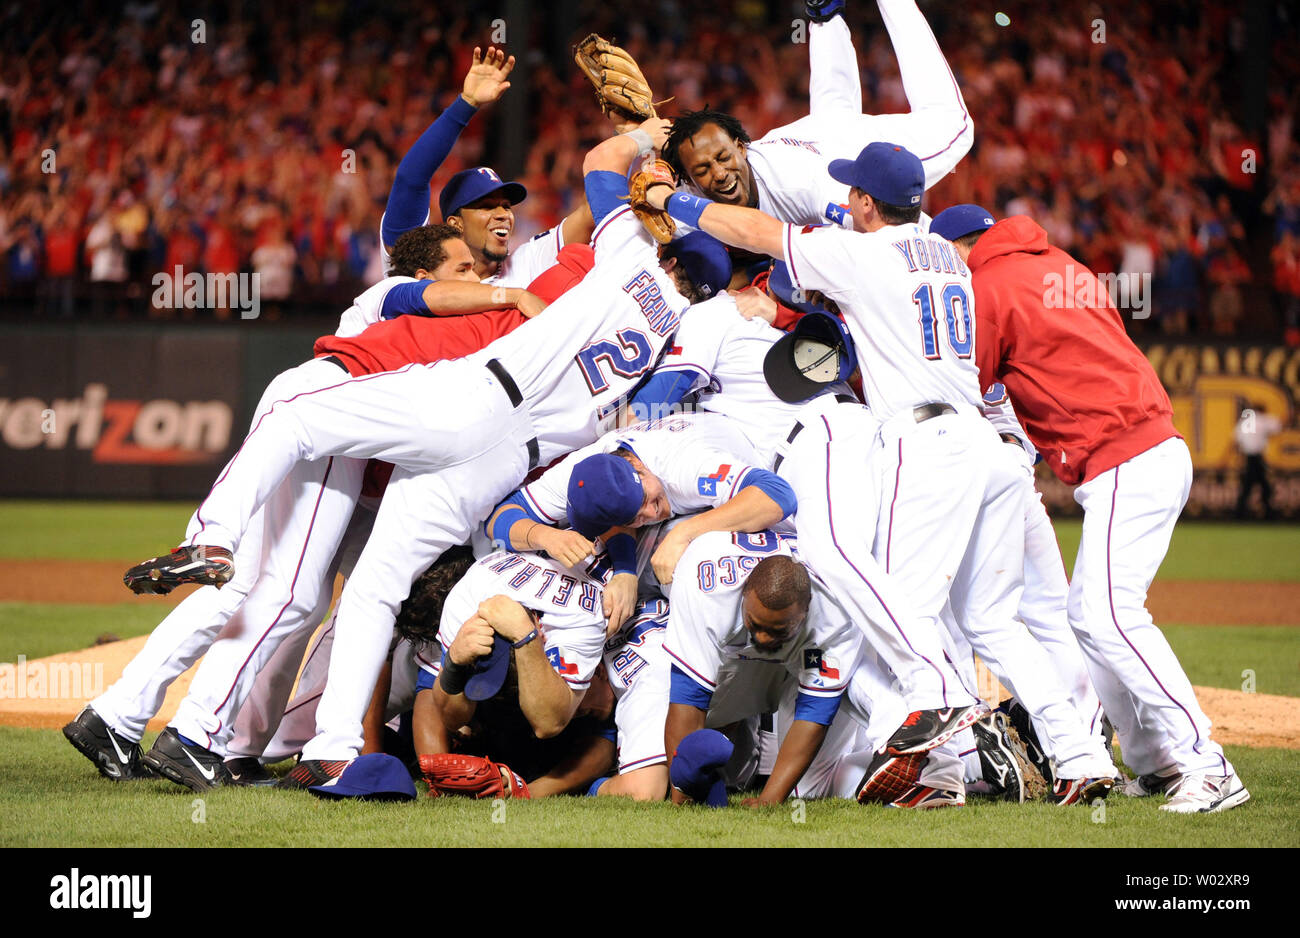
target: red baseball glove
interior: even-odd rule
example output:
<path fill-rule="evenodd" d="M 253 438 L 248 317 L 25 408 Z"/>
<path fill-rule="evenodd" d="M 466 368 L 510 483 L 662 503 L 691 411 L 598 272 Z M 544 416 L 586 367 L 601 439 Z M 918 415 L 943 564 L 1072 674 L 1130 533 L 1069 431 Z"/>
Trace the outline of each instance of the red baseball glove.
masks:
<path fill-rule="evenodd" d="M 472 796 L 476 798 L 531 798 L 525 780 L 506 765 L 493 762 L 487 758 L 460 754 L 443 753 L 419 755 L 419 766 L 430 787 L 430 796 L 449 795 Z"/>

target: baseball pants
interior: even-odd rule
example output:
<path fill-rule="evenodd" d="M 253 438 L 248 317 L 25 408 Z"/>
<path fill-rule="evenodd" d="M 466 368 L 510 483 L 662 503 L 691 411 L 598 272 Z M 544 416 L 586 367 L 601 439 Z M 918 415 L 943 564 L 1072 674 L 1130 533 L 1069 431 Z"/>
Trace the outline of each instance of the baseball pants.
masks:
<path fill-rule="evenodd" d="M 922 159 L 928 188 L 947 175 L 970 149 L 975 132 L 959 88 L 929 26 L 913 0 L 877 0 L 894 51 L 911 112 L 904 114 L 863 115 L 862 111 L 861 76 L 850 30 L 841 16 L 823 24 L 812 24 L 809 30 L 810 83 L 810 115 L 787 126 L 791 136 L 805 136 L 825 141 L 834 156 L 855 157 L 866 144 L 878 140 L 903 146 Z"/>
<path fill-rule="evenodd" d="M 1069 595 L 1069 618 L 1087 663 L 1098 695 L 1120 741 L 1124 761 L 1138 774 L 1163 773 L 1228 775 L 1234 771 L 1219 745 L 1209 738 L 1210 725 L 1177 658 L 1145 607 L 1148 588 L 1168 549 L 1173 529 L 1190 491 L 1193 466 L 1184 440 L 1173 437 L 1078 486 L 1074 497 L 1084 511 L 1083 530 Z"/>
<path fill-rule="evenodd" d="M 272 528 L 264 545 L 265 517 L 260 508 L 254 515 L 234 555 L 235 571 L 232 580 L 221 588 L 203 587 L 187 597 L 157 626 L 139 654 L 127 665 L 120 680 L 90 705 L 114 729 L 131 739 L 140 740 L 148 722 L 161 708 L 168 686 L 205 654 L 259 580 L 264 552 L 273 552 L 279 532 Z M 326 361 L 314 360 L 281 373 L 268 384 L 255 411 L 251 427 L 255 427 L 275 404 L 300 394 L 310 392 L 338 380 L 339 368 Z"/>
<path fill-rule="evenodd" d="M 897 678 L 911 710 L 967 706 L 975 702 L 946 659 L 935 612 L 923 617 L 908 590 L 879 564 L 873 550 L 879 505 L 877 462 L 879 422 L 862 405 L 813 402 L 801 415 L 802 430 L 781 448 L 778 472 L 794 489 L 799 507 L 795 517 L 800 556 L 826 583 L 864 631 L 868 643 Z"/>

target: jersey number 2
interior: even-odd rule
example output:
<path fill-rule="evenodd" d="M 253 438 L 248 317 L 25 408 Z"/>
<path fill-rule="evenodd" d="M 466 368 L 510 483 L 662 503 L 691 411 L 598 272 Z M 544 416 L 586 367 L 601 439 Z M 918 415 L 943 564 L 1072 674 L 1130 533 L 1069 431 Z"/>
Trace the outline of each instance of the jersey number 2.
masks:
<path fill-rule="evenodd" d="M 591 343 L 577 354 L 576 359 L 592 395 L 600 394 L 609 388 L 609 381 L 603 369 L 607 367 L 613 375 L 629 379 L 639 377 L 651 366 L 654 355 L 653 346 L 645 334 L 634 329 L 623 329 L 616 333 L 617 341 L 604 340 Z"/>
<path fill-rule="evenodd" d="M 958 358 L 971 358 L 973 343 L 969 300 L 965 287 L 958 283 L 949 283 L 942 289 L 941 302 L 946 322 L 948 343 Z M 926 360 L 940 359 L 934 307 L 932 286 L 927 283 L 921 285 L 912 295 L 913 302 L 918 307 L 923 343 L 923 353 Z"/>

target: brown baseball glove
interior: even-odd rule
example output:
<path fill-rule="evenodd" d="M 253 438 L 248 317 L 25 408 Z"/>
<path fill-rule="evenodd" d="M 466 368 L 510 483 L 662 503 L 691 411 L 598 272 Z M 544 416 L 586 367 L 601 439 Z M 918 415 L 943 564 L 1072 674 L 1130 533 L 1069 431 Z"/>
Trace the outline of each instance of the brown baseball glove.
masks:
<path fill-rule="evenodd" d="M 598 103 L 605 115 L 640 122 L 657 116 L 652 93 L 642 72 L 634 59 L 625 50 L 592 33 L 574 48 L 574 60 L 595 88 Z"/>
<path fill-rule="evenodd" d="M 670 242 L 675 231 L 675 222 L 666 211 L 654 208 L 646 199 L 646 194 L 650 188 L 660 185 L 666 185 L 672 188 L 676 187 L 676 178 L 670 166 L 664 160 L 656 160 L 652 163 L 648 163 L 639 171 L 633 175 L 629 183 L 629 197 L 630 206 L 648 232 L 660 243 L 665 244 Z"/>
<path fill-rule="evenodd" d="M 420 755 L 418 760 L 422 772 L 430 787 L 430 796 L 449 795 L 472 796 L 476 798 L 530 798 L 530 792 L 524 780 L 506 765 L 493 762 L 483 757 L 448 753 Z"/>

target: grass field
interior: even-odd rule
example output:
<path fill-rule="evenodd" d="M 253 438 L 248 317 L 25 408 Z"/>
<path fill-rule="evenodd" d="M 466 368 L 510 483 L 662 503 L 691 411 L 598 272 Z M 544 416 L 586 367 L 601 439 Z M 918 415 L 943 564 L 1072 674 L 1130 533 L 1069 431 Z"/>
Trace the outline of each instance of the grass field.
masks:
<path fill-rule="evenodd" d="M 1229 747 L 1229 753 L 1254 795 L 1248 806 L 1220 816 L 1184 818 L 1157 811 L 1157 800 L 1110 799 L 1103 810 L 972 802 L 964 810 L 913 814 L 831 800 L 762 811 L 688 809 L 624 803 L 616 799 L 565 799 L 503 806 L 446 799 L 403 805 L 329 803 L 297 793 L 240 789 L 218 790 L 199 797 L 166 781 L 108 784 L 55 732 L 0 728 L 0 846 L 485 846 L 970 846 L 1184 847 L 1189 846 L 1300 846 L 1300 751 Z M 7 559 L 137 560 L 177 541 L 192 506 L 164 503 L 120 505 L 58 502 L 8 502 L 0 510 L 0 563 Z M 1167 625 L 1166 633 L 1194 683 L 1238 689 L 1243 669 L 1252 668 L 1260 691 L 1300 697 L 1300 631 L 1286 626 L 1231 626 L 1191 622 Z M 1300 527 L 1186 524 L 1178 528 L 1160 577 L 1174 579 L 1300 580 Z M 161 607 L 136 605 L 37 604 L 0 602 L 0 662 L 82 648 L 106 631 L 124 637 L 147 633 L 162 615 Z M 1068 567 L 1077 544 L 1078 523 L 1057 525 Z"/>

